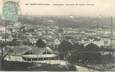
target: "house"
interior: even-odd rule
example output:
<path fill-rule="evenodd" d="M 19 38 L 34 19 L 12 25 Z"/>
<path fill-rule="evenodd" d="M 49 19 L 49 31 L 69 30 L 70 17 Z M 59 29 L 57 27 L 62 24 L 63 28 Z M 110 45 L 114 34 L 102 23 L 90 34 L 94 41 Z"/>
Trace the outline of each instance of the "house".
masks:
<path fill-rule="evenodd" d="M 33 61 L 31 62 L 35 61 L 46 60 L 53 60 L 58 58 L 58 56 L 54 53 L 52 49 L 48 47 L 42 48 L 33 47 L 23 46 L 19 47 L 17 46 L 12 48 L 11 47 L 11 51 L 5 59 L 11 61 Z"/>
<path fill-rule="evenodd" d="M 34 61 L 47 60 L 53 60 L 58 58 L 58 56 L 54 53 L 52 49 L 48 47 L 44 48 L 35 48 L 37 47 L 33 48 L 34 49 L 30 50 L 23 55 L 22 56 L 25 61 Z"/>

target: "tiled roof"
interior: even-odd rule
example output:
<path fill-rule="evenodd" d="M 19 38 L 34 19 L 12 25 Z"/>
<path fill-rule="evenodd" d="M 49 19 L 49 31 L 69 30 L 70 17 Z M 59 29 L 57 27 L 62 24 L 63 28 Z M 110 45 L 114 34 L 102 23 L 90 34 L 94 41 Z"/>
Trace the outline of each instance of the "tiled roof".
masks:
<path fill-rule="evenodd" d="M 45 48 L 38 48 L 34 46 L 33 47 L 31 46 L 8 46 L 7 48 L 11 49 L 13 51 L 9 52 L 9 55 L 22 55 L 30 53 L 31 55 L 31 53 L 34 54 L 40 55 L 44 53 L 44 52 L 48 52 L 53 53 L 53 50 L 47 47 Z"/>

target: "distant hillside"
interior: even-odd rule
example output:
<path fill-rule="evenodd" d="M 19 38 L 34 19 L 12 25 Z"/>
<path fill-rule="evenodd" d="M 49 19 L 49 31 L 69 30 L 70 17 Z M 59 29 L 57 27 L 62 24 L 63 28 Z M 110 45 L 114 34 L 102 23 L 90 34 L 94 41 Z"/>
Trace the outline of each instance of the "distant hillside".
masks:
<path fill-rule="evenodd" d="M 19 20 L 22 24 L 26 24 L 39 25 L 41 24 L 46 25 L 52 24 L 57 25 L 61 27 L 71 27 L 75 28 L 73 27 L 78 28 L 88 28 L 92 29 L 97 28 L 97 26 L 98 24 L 98 27 L 102 27 L 103 24 L 103 28 L 110 28 L 111 24 L 111 21 L 109 17 L 108 18 L 106 17 L 101 18 L 91 17 L 76 17 L 62 16 L 37 16 L 39 17 L 35 16 L 21 16 L 20 15 Z M 0 19 L 0 26 L 2 24 L 1 17 Z"/>
<path fill-rule="evenodd" d="M 21 16 L 19 19 L 19 21 L 23 22 L 21 23 L 34 24 L 32 25 L 42 24 L 46 25 L 53 24 L 57 25 L 61 27 L 70 27 L 85 28 L 96 28 L 98 24 L 98 27 L 102 27 L 103 24 L 103 27 L 108 28 L 106 27 L 110 27 L 111 23 L 111 22 L 110 18 L 98 18 L 84 17 L 76 17 L 72 18 L 68 16 L 69 17 L 65 16 L 67 17 L 62 16 L 58 17 L 59 16 L 53 16 L 49 17 L 51 16 L 47 17 L 43 16 L 38 17 L 28 16 Z M 50 21 L 52 22 L 49 22 Z"/>

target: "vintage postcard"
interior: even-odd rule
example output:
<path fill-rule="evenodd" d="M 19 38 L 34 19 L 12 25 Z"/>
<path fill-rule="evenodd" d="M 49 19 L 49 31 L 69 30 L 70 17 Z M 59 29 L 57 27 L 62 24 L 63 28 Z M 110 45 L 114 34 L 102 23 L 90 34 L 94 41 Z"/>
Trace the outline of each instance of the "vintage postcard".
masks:
<path fill-rule="evenodd" d="M 0 0 L 0 71 L 54 71 L 65 71 L 86 72 L 114 72 L 115 70 L 115 12 L 115 0 Z"/>

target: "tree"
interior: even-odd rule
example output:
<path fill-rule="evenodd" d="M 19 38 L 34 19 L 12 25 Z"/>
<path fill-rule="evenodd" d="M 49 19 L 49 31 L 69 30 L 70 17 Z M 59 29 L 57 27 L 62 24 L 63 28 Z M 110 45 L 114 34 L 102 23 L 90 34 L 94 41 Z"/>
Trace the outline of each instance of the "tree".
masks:
<path fill-rule="evenodd" d="M 67 58 L 69 62 L 73 63 L 73 64 L 77 63 L 88 64 L 99 64 L 101 61 L 101 55 L 99 50 L 100 50 L 98 46 L 95 44 L 91 43 L 89 44 L 85 47 L 82 46 L 84 45 L 77 45 L 79 44 L 73 45 L 77 47 L 76 50 L 73 50 L 71 56 Z"/>
<path fill-rule="evenodd" d="M 17 39 L 13 39 L 13 40 L 7 43 L 11 46 L 15 46 L 20 45 L 20 43 Z"/>
<path fill-rule="evenodd" d="M 83 50 L 84 46 L 83 44 L 75 43 L 73 45 L 74 50 L 72 51 L 78 50 L 76 51 Z"/>
<path fill-rule="evenodd" d="M 59 54 L 62 59 L 63 59 L 68 56 L 68 55 L 71 51 L 73 47 L 73 45 L 69 42 L 65 40 L 63 40 L 60 45 L 59 44 L 58 50 L 60 54 Z"/>
<path fill-rule="evenodd" d="M 85 50 L 87 51 L 91 51 L 89 52 L 94 51 L 99 51 L 99 46 L 98 46 L 95 44 L 92 43 L 88 44 L 86 47 L 85 45 Z"/>
<path fill-rule="evenodd" d="M 1 52 L 0 57 L 0 63 L 2 63 L 2 62 L 7 55 L 13 51 L 9 48 L 7 48 L 8 43 L 3 41 L 4 42 L 0 41 L 0 48 Z"/>
<path fill-rule="evenodd" d="M 46 47 L 46 46 L 45 42 L 41 39 L 38 39 L 36 43 L 36 45 L 38 48 L 42 48 Z"/>

